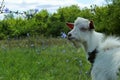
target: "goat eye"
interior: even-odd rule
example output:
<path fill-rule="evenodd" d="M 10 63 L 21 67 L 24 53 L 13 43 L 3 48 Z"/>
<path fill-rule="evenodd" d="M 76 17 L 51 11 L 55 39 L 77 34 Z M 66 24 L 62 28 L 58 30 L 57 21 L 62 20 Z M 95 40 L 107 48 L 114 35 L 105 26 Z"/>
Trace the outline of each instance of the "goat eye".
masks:
<path fill-rule="evenodd" d="M 87 31 L 87 28 L 80 28 L 81 31 Z"/>

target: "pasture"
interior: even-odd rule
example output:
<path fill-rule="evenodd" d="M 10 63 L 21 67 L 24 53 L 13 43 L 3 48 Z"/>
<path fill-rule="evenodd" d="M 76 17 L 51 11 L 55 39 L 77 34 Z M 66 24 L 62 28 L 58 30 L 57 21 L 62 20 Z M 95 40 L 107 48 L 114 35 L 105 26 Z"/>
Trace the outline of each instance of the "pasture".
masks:
<path fill-rule="evenodd" d="M 14 39 L 2 40 L 0 42 L 0 80 L 91 80 L 89 75 L 88 74 L 89 69 L 90 65 L 87 61 L 83 50 L 81 49 L 76 49 L 68 40 L 59 38 L 51 38 L 35 37 L 31 37 L 33 38 L 27 37 L 29 38 L 22 39 L 18 39 L 12 40 Z"/>

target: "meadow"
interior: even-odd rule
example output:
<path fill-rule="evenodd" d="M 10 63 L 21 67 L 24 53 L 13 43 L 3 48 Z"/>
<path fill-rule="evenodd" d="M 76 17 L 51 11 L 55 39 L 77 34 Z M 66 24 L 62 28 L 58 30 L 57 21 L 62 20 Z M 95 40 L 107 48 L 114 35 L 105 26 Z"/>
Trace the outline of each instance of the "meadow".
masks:
<path fill-rule="evenodd" d="M 34 37 L 27 37 L 29 38 L 19 39 L 13 39 L 1 40 L 0 43 L 0 80 L 91 80 L 88 71 L 89 73 L 90 64 L 86 59 L 83 49 L 76 49 L 72 44 L 72 43 L 65 39 L 57 38 L 52 38 Z"/>

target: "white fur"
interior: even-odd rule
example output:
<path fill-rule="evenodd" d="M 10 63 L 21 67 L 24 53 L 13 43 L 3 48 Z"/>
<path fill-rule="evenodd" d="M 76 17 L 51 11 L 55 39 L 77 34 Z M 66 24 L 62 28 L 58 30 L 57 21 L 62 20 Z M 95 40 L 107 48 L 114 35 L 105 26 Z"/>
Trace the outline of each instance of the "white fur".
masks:
<path fill-rule="evenodd" d="M 117 73 L 119 72 L 120 64 L 120 43 L 119 38 L 111 37 L 107 37 L 107 38 L 101 33 L 96 32 L 93 28 L 92 30 L 89 29 L 89 25 L 90 21 L 88 19 L 84 19 L 84 18 L 79 17 L 75 20 L 74 27 L 68 34 L 68 35 L 71 34 L 71 36 L 69 36 L 69 39 L 73 42 L 77 42 L 78 44 L 80 43 L 84 46 L 86 54 L 87 54 L 88 57 L 88 54 L 86 53 L 91 52 L 97 48 L 98 52 L 96 56 L 95 61 L 93 65 L 91 73 L 92 79 L 93 80 L 117 80 Z M 86 30 L 82 31 L 81 28 L 86 28 Z"/>

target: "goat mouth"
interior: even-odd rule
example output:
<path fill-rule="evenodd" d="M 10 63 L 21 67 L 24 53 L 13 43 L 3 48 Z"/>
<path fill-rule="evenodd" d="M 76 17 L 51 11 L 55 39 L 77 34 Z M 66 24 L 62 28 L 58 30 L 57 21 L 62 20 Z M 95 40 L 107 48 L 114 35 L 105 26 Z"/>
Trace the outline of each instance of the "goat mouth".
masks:
<path fill-rule="evenodd" d="M 77 41 L 77 39 L 73 37 L 68 37 L 68 40 L 73 41 Z"/>
<path fill-rule="evenodd" d="M 69 40 L 71 40 L 75 38 L 69 37 L 66 38 Z"/>

